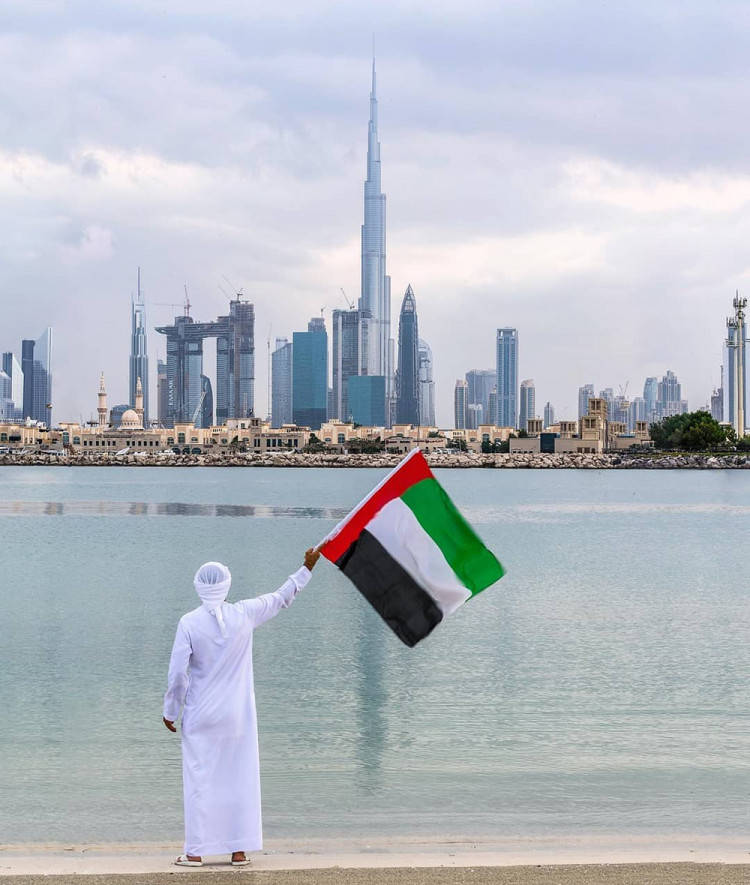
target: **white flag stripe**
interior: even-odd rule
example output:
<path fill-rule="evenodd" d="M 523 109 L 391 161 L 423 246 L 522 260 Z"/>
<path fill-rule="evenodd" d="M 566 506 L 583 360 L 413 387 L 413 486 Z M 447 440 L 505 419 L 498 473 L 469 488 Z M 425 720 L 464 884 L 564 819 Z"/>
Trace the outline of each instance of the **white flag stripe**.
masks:
<path fill-rule="evenodd" d="M 445 615 L 452 613 L 471 596 L 470 590 L 459 580 L 436 543 L 422 527 L 413 512 L 401 499 L 397 498 L 387 503 L 365 527 L 382 545 L 392 558 L 398 562 L 410 576 L 433 598 Z"/>

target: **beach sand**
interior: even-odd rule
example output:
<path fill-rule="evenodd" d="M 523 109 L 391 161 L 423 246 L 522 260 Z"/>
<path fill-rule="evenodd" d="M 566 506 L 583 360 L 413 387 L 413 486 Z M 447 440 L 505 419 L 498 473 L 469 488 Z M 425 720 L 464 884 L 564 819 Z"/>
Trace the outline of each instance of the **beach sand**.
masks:
<path fill-rule="evenodd" d="M 127 874 L 0 876 L 0 881 L 20 885 L 136 885 L 183 885 L 223 885 L 242 881 L 258 885 L 747 885 L 750 881 L 750 866 L 711 864 L 629 864 L 625 865 L 569 865 L 565 866 L 388 868 L 355 869 L 338 867 L 312 870 L 258 871 L 246 868 L 223 872 L 200 870 L 184 872 L 149 874 Z"/>
<path fill-rule="evenodd" d="M 176 844 L 38 845 L 23 844 L 0 846 L 0 881 L 18 885 L 63 885 L 67 883 L 137 885 L 190 882 L 220 885 L 242 875 L 247 882 L 265 885 L 383 885 L 393 883 L 444 885 L 455 883 L 514 885 L 732 885 L 750 885 L 750 839 L 679 836 L 622 838 L 580 835 L 568 837 L 493 840 L 450 837 L 426 839 L 326 840 L 268 841 L 263 852 L 253 854 L 251 867 L 230 868 L 227 858 L 210 858 L 203 868 L 177 868 L 172 862 L 181 849 Z"/>

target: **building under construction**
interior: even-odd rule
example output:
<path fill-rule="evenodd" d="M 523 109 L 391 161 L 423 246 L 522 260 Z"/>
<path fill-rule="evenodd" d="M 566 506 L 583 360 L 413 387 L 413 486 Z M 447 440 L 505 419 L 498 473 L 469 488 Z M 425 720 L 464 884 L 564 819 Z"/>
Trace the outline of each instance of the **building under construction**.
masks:
<path fill-rule="evenodd" d="M 216 424 L 224 424 L 228 418 L 246 418 L 254 415 L 254 305 L 238 297 L 230 302 L 229 314 L 209 323 L 197 323 L 189 314 L 189 303 L 183 316 L 176 316 L 173 325 L 157 327 L 156 331 L 165 335 L 167 340 L 166 381 L 166 413 L 164 422 L 168 427 L 178 423 L 191 422 L 201 427 L 211 422 L 205 403 L 207 390 L 203 380 L 203 341 L 207 338 L 216 338 L 216 383 L 215 388 Z"/>

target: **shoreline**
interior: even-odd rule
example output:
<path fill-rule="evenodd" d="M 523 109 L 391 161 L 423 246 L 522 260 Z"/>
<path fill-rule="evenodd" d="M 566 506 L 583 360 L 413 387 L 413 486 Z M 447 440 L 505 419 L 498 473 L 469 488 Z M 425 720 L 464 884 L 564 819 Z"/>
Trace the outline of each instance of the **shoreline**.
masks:
<path fill-rule="evenodd" d="M 456 869 L 529 870 L 554 867 L 561 870 L 606 868 L 641 869 L 648 867 L 653 874 L 662 868 L 689 867 L 696 871 L 703 867 L 714 869 L 714 878 L 704 880 L 716 883 L 715 869 L 732 866 L 742 871 L 742 881 L 750 881 L 750 837 L 713 837 L 692 835 L 630 836 L 575 835 L 547 837 L 490 839 L 455 836 L 415 838 L 267 840 L 263 851 L 253 854 L 250 870 L 257 872 L 352 870 L 382 871 Z M 181 872 L 193 876 L 201 869 L 213 875 L 223 870 L 236 875 L 225 858 L 211 858 L 199 869 L 176 868 L 172 862 L 182 848 L 178 843 L 103 843 L 99 844 L 19 843 L 0 846 L 0 879 L 24 876 L 92 876 L 161 874 L 166 876 Z M 632 881 L 663 881 L 657 876 Z M 526 882 L 524 877 L 507 881 Z M 590 881 L 583 877 L 569 881 Z"/>
<path fill-rule="evenodd" d="M 393 469 L 403 458 L 405 454 L 312 454 L 279 451 L 272 453 L 238 453 L 216 452 L 188 455 L 145 453 L 122 455 L 91 455 L 80 453 L 64 455 L 40 454 L 15 455 L 9 454 L 0 455 L 0 466 L 131 467 L 226 467 L 261 468 L 265 467 L 349 469 L 356 468 Z M 426 454 L 430 468 L 451 469 L 612 469 L 663 470 L 750 469 L 750 456 L 737 453 L 711 455 L 707 454 L 669 453 L 640 454 L 622 453 L 586 454 L 579 453 L 550 454 L 520 452 L 509 454 L 478 454 L 474 453 Z"/>

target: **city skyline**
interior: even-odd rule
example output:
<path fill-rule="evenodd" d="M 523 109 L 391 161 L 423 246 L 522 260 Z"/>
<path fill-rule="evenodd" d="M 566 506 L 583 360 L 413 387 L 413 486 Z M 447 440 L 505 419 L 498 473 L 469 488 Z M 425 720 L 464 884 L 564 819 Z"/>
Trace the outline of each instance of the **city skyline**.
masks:
<path fill-rule="evenodd" d="M 41 321 L 55 328 L 56 362 L 67 369 L 55 379 L 55 418 L 89 416 L 88 390 L 103 368 L 116 403 L 130 400 L 121 370 L 129 349 L 118 322 L 133 266 L 145 266 L 150 327 L 170 321 L 187 280 L 199 316 L 211 319 L 226 312 L 224 276 L 256 305 L 263 334 L 269 326 L 290 335 L 287 319 L 342 305 L 339 286 L 357 300 L 361 276 L 362 97 L 371 78 L 369 34 L 376 29 L 384 192 L 388 194 L 388 268 L 398 292 L 411 280 L 421 299 L 420 329 L 434 351 L 439 424 L 449 424 L 452 385 L 471 365 L 492 363 L 483 325 L 519 327 L 525 339 L 519 373 L 532 376 L 560 414 L 575 415 L 575 392 L 584 379 L 606 379 L 613 386 L 673 367 L 694 403 L 704 403 L 721 383 L 719 357 L 703 336 L 722 336 L 726 294 L 750 283 L 742 256 L 747 237 L 750 167 L 739 149 L 745 123 L 733 111 L 746 92 L 745 24 L 737 12 L 699 4 L 679 27 L 666 11 L 628 8 L 612 26 L 612 14 L 540 4 L 531 10 L 507 5 L 439 13 L 426 4 L 380 16 L 354 5 L 348 14 L 301 4 L 291 22 L 277 13 L 243 11 L 220 2 L 198 25 L 175 3 L 124 20 L 120 11 L 99 7 L 20 13 L 5 52 L 8 126 L 1 173 L 8 219 L 1 270 L 7 321 L 4 348 L 11 348 Z M 58 110 L 75 107 L 64 126 L 40 111 L 44 82 L 15 59 L 40 56 L 58 87 Z M 679 82 L 691 89 L 690 113 L 677 113 Z M 260 360 L 256 380 L 261 412 L 266 388 L 266 360 Z M 63 46 L 71 46 L 88 64 L 74 74 Z M 162 344 L 150 350 L 152 400 L 157 359 L 166 357 Z M 548 40 L 554 51 L 539 58 L 539 39 Z M 193 52 L 195 39 L 208 40 L 206 52 Z M 87 361 L 79 359 L 79 341 L 87 341 Z"/>

